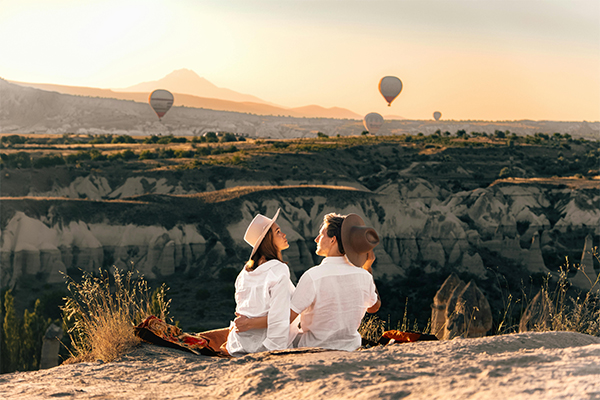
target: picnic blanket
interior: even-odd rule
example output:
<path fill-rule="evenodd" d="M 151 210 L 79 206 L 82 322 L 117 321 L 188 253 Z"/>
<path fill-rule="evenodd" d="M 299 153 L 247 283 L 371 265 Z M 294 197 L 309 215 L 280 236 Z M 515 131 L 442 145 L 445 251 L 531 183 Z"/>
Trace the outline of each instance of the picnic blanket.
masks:
<path fill-rule="evenodd" d="M 390 330 L 384 332 L 381 338 L 379 339 L 378 344 L 385 345 L 396 343 L 404 343 L 420 341 L 426 341 L 439 340 L 436 336 L 428 334 L 412 332 L 407 332 L 396 330 Z"/>
<path fill-rule="evenodd" d="M 209 339 L 203 337 L 199 335 L 193 335 L 185 333 L 178 327 L 165 322 L 155 316 L 149 316 L 135 328 L 135 335 L 147 342 L 161 346 L 178 349 L 199 355 L 218 356 L 216 352 L 209 347 Z"/>

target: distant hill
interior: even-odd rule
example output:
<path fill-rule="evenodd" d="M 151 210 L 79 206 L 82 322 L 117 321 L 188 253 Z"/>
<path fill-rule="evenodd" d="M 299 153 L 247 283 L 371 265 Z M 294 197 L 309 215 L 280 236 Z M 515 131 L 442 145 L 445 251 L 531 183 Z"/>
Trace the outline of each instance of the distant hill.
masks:
<path fill-rule="evenodd" d="M 327 108 L 315 105 L 293 108 L 288 108 L 269 103 L 256 97 L 248 95 L 243 95 L 228 89 L 218 88 L 205 79 L 188 70 L 179 70 L 158 81 L 144 83 L 130 87 L 127 91 L 40 83 L 10 82 L 24 87 L 28 87 L 65 94 L 90 97 L 96 97 L 123 100 L 132 100 L 137 102 L 146 103 L 149 95 L 154 89 L 161 88 L 173 92 L 175 97 L 174 106 L 180 106 L 222 111 L 228 111 L 261 115 L 286 116 L 305 118 L 328 118 L 351 119 L 363 119 L 360 115 L 346 109 L 337 107 Z M 185 90 L 184 86 L 179 85 L 179 80 L 186 77 L 190 78 L 191 89 Z M 206 88 L 207 96 L 202 96 L 191 94 L 186 92 L 201 92 L 202 88 Z M 248 100 L 231 100 L 231 98 L 246 99 Z M 178 89 L 184 90 L 179 93 Z"/>
<path fill-rule="evenodd" d="M 309 106 L 298 109 L 285 109 L 265 104 L 204 98 L 182 94 L 175 94 L 175 105 L 160 121 L 147 103 L 148 93 L 115 92 L 111 90 L 42 84 L 17 84 L 0 79 L 0 133 L 83 133 L 96 134 L 105 133 L 139 135 L 148 135 L 168 132 L 177 135 L 201 134 L 208 131 L 237 133 L 253 137 L 272 138 L 291 138 L 316 137 L 318 132 L 333 136 L 360 135 L 364 129 L 361 116 L 353 118 L 342 109 L 336 108 L 327 109 L 316 106 Z M 387 119 L 377 135 L 432 134 L 437 130 L 453 132 L 460 130 L 493 134 L 496 130 L 513 132 L 519 135 L 532 135 L 537 132 L 552 134 L 556 132 L 571 134 L 575 138 L 581 137 L 596 141 L 600 135 L 600 122 L 578 121 L 450 121 Z M 320 111 L 333 117 L 316 117 Z"/>

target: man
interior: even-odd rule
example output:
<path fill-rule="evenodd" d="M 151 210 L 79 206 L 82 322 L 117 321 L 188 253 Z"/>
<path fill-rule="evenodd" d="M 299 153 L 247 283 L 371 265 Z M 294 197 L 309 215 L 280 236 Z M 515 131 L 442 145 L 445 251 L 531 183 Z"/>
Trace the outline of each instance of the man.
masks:
<path fill-rule="evenodd" d="M 321 263 L 305 272 L 300 279 L 291 300 L 291 321 L 300 313 L 301 332 L 294 342 L 295 347 L 318 347 L 330 349 L 353 351 L 360 347 L 361 339 L 358 329 L 365 312 L 374 313 L 379 310 L 381 302 L 374 283 L 371 267 L 375 259 L 372 249 L 378 244 L 379 239 L 374 229 L 366 227 L 362 219 L 356 213 L 345 216 L 332 213 L 326 215 L 318 236 L 315 240 L 317 244 L 316 254 L 325 257 Z"/>

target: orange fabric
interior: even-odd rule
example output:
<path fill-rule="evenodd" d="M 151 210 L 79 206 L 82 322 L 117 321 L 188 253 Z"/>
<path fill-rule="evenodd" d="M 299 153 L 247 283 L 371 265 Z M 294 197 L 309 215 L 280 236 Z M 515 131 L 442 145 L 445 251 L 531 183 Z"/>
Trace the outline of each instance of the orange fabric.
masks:
<path fill-rule="evenodd" d="M 381 338 L 386 338 L 392 340 L 395 342 L 400 342 L 402 343 L 419 341 L 422 335 L 421 333 L 406 332 L 395 330 L 385 331 Z"/>
<path fill-rule="evenodd" d="M 154 316 L 150 316 L 137 326 L 136 333 L 141 329 L 146 329 L 161 339 L 187 349 L 195 353 L 200 350 L 208 346 L 208 340 L 202 337 L 190 335 L 184 332 L 179 328 L 173 325 L 168 324 L 165 322 Z"/>

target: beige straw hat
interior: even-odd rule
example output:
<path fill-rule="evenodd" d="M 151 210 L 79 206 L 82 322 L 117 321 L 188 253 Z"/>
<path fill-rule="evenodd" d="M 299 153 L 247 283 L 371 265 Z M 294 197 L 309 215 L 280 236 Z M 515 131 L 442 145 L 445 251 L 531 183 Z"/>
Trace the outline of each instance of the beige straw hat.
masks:
<path fill-rule="evenodd" d="M 355 214 L 348 214 L 345 218 L 342 224 L 341 231 L 342 244 L 348 259 L 352 264 L 361 268 L 367 259 L 367 253 L 379 244 L 379 238 L 377 233 L 372 227 L 367 227 L 361 217 Z"/>
<path fill-rule="evenodd" d="M 272 219 L 270 219 L 265 216 L 261 214 L 257 214 L 248 227 L 246 231 L 244 236 L 244 240 L 253 247 L 252 253 L 250 254 L 250 260 L 262 242 L 264 238 L 277 218 L 280 212 L 280 207 L 277 211 Z"/>

